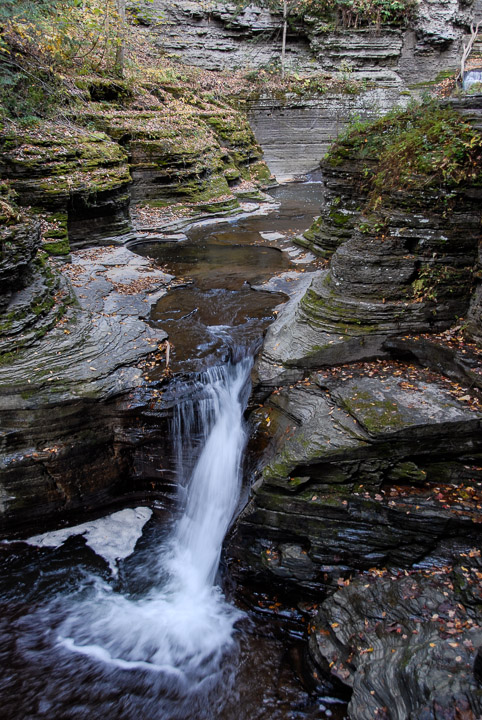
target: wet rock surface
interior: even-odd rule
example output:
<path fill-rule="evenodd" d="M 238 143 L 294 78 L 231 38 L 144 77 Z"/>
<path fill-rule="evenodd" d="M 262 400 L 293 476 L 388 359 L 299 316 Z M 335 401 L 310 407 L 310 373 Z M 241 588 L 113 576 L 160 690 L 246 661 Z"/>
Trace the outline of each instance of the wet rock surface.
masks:
<path fill-rule="evenodd" d="M 199 101 L 198 107 L 175 97 L 176 92 L 153 87 L 153 95 L 145 94 L 143 98 L 121 109 L 113 107 L 106 111 L 101 103 L 90 103 L 82 114 L 82 121 L 92 123 L 128 151 L 132 180 L 131 197 L 134 202 L 152 202 L 160 206 L 181 200 L 196 203 L 200 211 L 232 210 L 239 205 L 229 189 L 232 185 L 247 179 L 269 179 L 270 172 L 262 160 L 262 152 L 244 115 L 227 105 Z"/>
<path fill-rule="evenodd" d="M 395 573 L 373 570 L 344 585 L 330 598 L 323 603 L 310 628 L 310 652 L 315 663 L 354 691 L 348 708 L 349 716 L 355 720 L 379 718 L 412 718 L 416 720 L 451 720 L 457 718 L 476 720 L 482 713 L 482 693 L 478 673 L 478 652 L 482 644 L 482 633 L 480 609 L 480 550 L 471 550 L 458 554 L 452 567 L 435 565 L 407 573 Z"/>
<path fill-rule="evenodd" d="M 125 395 L 144 383 L 142 368 L 137 366 L 149 355 L 159 351 L 159 345 L 167 336 L 163 331 L 150 328 L 139 316 L 145 317 L 149 309 L 149 289 L 155 300 L 171 278 L 126 249 L 111 247 L 79 253 L 68 267 L 73 286 L 77 286 L 78 300 L 67 277 L 55 269 L 55 275 L 76 302 L 68 306 L 54 302 L 52 326 L 38 338 L 39 322 L 34 326 L 35 332 L 31 343 L 20 350 L 16 336 L 12 339 L 17 352 L 0 367 L 0 411 L 2 430 L 1 492 L 2 502 L 1 524 L 6 529 L 45 522 L 59 514 L 93 507 L 113 500 L 128 471 L 129 461 L 123 434 L 123 418 L 129 410 Z M 55 312 L 59 306 L 65 310 L 60 318 Z M 45 328 L 45 319 L 40 325 L 40 329 Z"/>

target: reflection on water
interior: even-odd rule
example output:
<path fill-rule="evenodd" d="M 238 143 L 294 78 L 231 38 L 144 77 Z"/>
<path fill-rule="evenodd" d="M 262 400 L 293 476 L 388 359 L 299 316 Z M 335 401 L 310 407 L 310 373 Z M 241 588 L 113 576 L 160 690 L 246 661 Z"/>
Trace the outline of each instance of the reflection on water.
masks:
<path fill-rule="evenodd" d="M 254 285 L 264 281 L 273 275 L 290 267 L 290 262 L 281 251 L 268 247 L 232 244 L 222 245 L 215 239 L 211 242 L 199 242 L 157 243 L 137 245 L 132 248 L 140 254 L 147 254 L 167 268 L 178 277 L 188 277 L 193 280 L 198 288 L 204 290 L 219 288 L 234 290 L 240 289 L 246 284 Z"/>
<path fill-rule="evenodd" d="M 279 204 L 278 209 L 268 216 L 254 215 L 213 225 L 191 228 L 187 241 L 146 243 L 135 245 L 132 249 L 142 255 L 151 257 L 169 272 L 192 283 L 186 287 L 180 287 L 160 299 L 152 311 L 150 320 L 167 332 L 172 347 L 171 368 L 176 371 L 197 371 L 228 356 L 234 347 L 254 348 L 273 317 L 273 310 L 288 299 L 281 293 L 258 292 L 250 288 L 263 284 L 275 275 L 293 268 L 288 254 L 267 245 L 262 236 L 266 231 L 281 235 L 287 240 L 307 228 L 319 210 L 320 183 L 283 185 L 271 191 Z M 161 374 L 161 368 L 150 373 L 153 380 Z"/>
<path fill-rule="evenodd" d="M 175 349 L 175 360 L 174 369 L 197 371 L 211 362 L 227 359 L 236 347 L 254 348 L 259 341 L 263 331 L 273 319 L 273 309 L 286 301 L 286 296 L 280 293 L 256 292 L 247 287 L 237 291 L 214 289 L 203 291 L 194 285 L 173 290 L 158 302 L 151 315 L 151 320 L 168 332 L 170 341 Z M 162 368 L 152 370 L 150 376 L 154 379 L 162 373 Z"/>

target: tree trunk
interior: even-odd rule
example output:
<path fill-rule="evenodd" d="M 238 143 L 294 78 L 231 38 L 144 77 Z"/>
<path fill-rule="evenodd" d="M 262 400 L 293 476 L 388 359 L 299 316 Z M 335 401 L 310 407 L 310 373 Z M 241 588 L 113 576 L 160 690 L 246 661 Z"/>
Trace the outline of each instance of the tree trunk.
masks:
<path fill-rule="evenodd" d="M 284 78 L 285 72 L 285 60 L 286 46 L 287 24 L 287 0 L 283 0 L 283 29 L 282 42 L 281 65 L 281 77 Z"/>
<path fill-rule="evenodd" d="M 117 11 L 119 19 L 119 32 L 117 42 L 115 64 L 115 72 L 118 77 L 122 78 L 124 74 L 125 48 L 125 32 L 126 4 L 126 0 L 116 0 Z"/>

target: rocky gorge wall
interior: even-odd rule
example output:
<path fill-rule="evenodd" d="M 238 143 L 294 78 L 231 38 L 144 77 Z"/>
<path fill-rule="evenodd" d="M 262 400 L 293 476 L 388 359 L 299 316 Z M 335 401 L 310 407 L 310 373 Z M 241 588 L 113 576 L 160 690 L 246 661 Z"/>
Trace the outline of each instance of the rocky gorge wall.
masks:
<path fill-rule="evenodd" d="M 257 588 L 271 608 L 305 599 L 314 677 L 321 671 L 352 691 L 348 717 L 363 720 L 376 717 L 429 720 L 463 717 L 476 720 L 482 711 L 479 659 L 481 645 L 480 562 L 482 491 L 482 380 L 480 339 L 481 149 L 472 156 L 468 146 L 480 148 L 480 96 L 435 107 L 431 103 L 355 128 L 332 148 L 323 163 L 321 215 L 298 242 L 326 259 L 326 268 L 311 275 L 270 327 L 255 365 L 253 407 L 250 415 L 252 492 L 226 547 L 231 570 L 244 586 Z M 450 144 L 459 132 L 466 140 L 468 174 L 462 182 L 436 176 L 438 149 L 446 160 L 451 155 Z"/>
<path fill-rule="evenodd" d="M 442 71 L 458 70 L 463 42 L 473 19 L 482 17 L 482 7 L 479 1 L 469 3 L 453 1 L 423 1 L 418 3 L 414 17 L 405 28 L 391 26 L 348 28 L 337 27 L 310 16 L 290 22 L 286 49 L 286 72 L 302 76 L 319 73 L 341 77 L 346 86 L 333 93 L 328 88 L 299 94 L 263 92 L 262 87 L 248 100 L 250 121 L 271 171 L 278 175 L 302 173 L 315 167 L 317 159 L 323 156 L 331 142 L 345 126 L 350 117 L 370 118 L 382 115 L 397 104 L 403 104 L 433 84 Z M 206 69 L 243 71 L 254 76 L 258 70 L 278 65 L 280 61 L 282 17 L 254 4 L 239 8 L 233 4 L 214 3 L 206 8 L 192 2 L 155 2 L 155 8 L 163 15 L 157 43 L 168 56 Z"/>
<path fill-rule="evenodd" d="M 165 293 L 172 277 L 120 245 L 139 236 L 133 228 L 128 207 L 142 199 L 147 215 L 169 205 L 181 206 L 186 219 L 240 211 L 236 185 L 253 192 L 271 177 L 245 116 L 229 106 L 186 92 L 188 100 L 177 97 L 180 88 L 170 90 L 152 83 L 133 89 L 126 82 L 94 78 L 78 80 L 86 101 L 57 122 L 39 121 L 26 128 L 9 121 L 0 130 L 0 210 L 1 214 L 0 291 L 0 413 L 2 454 L 0 464 L 1 526 L 5 531 L 52 521 L 80 510 L 99 508 L 115 502 L 127 491 L 133 493 L 138 481 L 147 492 L 154 490 L 145 478 L 156 479 L 156 498 L 164 506 L 172 489 L 158 468 L 170 467 L 166 425 L 172 406 L 159 407 L 157 383 L 143 393 L 147 377 L 143 372 L 149 357 L 164 361 L 166 333 L 147 324 L 150 307 Z M 150 431 L 137 419 L 143 408 L 147 413 L 153 402 L 157 406 L 156 421 L 163 441 L 144 453 L 139 447 L 150 443 Z"/>

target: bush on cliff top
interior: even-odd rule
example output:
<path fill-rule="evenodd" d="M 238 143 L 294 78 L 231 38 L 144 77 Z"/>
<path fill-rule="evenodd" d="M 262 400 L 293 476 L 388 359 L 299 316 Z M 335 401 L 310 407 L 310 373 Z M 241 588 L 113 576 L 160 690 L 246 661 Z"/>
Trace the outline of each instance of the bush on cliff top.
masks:
<path fill-rule="evenodd" d="M 381 204 L 384 194 L 400 190 L 444 187 L 451 188 L 465 183 L 482 184 L 482 136 L 452 108 L 441 105 L 434 101 L 428 101 L 420 104 L 413 104 L 406 109 L 396 109 L 374 122 L 354 122 L 333 145 L 324 159 L 334 167 L 354 159 L 362 162 L 363 188 L 369 192 L 372 206 Z"/>
<path fill-rule="evenodd" d="M 414 14 L 417 6 L 417 0 L 287 0 L 287 10 L 290 17 L 301 18 L 308 16 L 316 18 L 337 27 L 354 28 L 385 25 L 406 26 Z M 264 0 L 264 4 L 272 10 L 282 12 L 283 0 Z M 249 0 L 244 0 L 241 5 L 245 6 L 250 4 Z"/>

